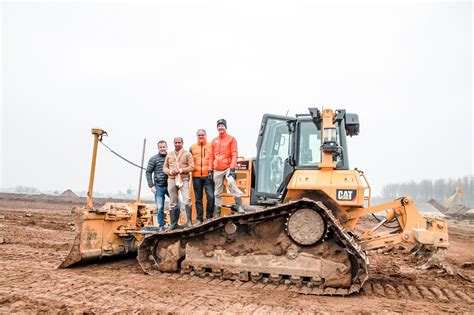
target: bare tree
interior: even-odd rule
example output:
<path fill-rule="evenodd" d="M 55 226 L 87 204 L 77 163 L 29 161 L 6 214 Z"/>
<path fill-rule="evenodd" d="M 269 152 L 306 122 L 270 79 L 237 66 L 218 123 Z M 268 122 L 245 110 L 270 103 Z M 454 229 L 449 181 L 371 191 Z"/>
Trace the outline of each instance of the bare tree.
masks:
<path fill-rule="evenodd" d="M 395 199 L 403 196 L 407 196 L 418 202 L 425 202 L 430 199 L 433 198 L 443 204 L 455 191 L 457 187 L 461 187 L 463 194 L 463 201 L 465 206 L 470 207 L 474 206 L 474 176 L 468 175 L 461 178 L 451 179 L 437 179 L 433 181 L 426 179 L 419 182 L 409 181 L 411 182 L 397 183 L 393 183 L 383 186 L 381 193 L 381 197 L 385 199 Z"/>

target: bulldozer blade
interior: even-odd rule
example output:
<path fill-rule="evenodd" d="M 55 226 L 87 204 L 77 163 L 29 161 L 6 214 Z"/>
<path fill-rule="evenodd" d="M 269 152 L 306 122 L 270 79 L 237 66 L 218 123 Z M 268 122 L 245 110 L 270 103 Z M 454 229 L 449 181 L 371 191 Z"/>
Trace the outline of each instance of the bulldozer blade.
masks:
<path fill-rule="evenodd" d="M 57 268 L 65 268 L 81 262 L 95 260 L 108 257 L 119 256 L 135 253 L 137 250 L 137 243 L 143 236 L 138 231 L 144 226 L 150 225 L 151 221 L 152 206 L 143 204 L 106 203 L 101 209 L 93 210 L 89 210 L 82 208 L 73 208 L 73 214 L 75 221 L 75 237 L 69 253 Z"/>
<path fill-rule="evenodd" d="M 80 234 L 76 235 L 72 246 L 68 254 L 58 267 L 59 268 L 66 268 L 77 263 L 81 261 L 81 256 L 79 248 L 80 240 Z"/>
<path fill-rule="evenodd" d="M 75 225 L 75 237 L 73 243 L 67 256 L 66 257 L 57 268 L 66 268 L 77 263 L 81 261 L 81 257 L 80 248 L 81 238 L 82 226 L 84 221 L 81 214 L 82 211 L 79 208 L 75 207 L 72 211 L 74 217 Z"/>
<path fill-rule="evenodd" d="M 74 217 L 75 232 L 74 241 L 69 252 L 66 257 L 57 268 L 66 268 L 82 261 L 81 249 L 81 238 L 84 220 L 83 212 L 86 210 L 82 208 L 74 207 L 71 211 Z"/>

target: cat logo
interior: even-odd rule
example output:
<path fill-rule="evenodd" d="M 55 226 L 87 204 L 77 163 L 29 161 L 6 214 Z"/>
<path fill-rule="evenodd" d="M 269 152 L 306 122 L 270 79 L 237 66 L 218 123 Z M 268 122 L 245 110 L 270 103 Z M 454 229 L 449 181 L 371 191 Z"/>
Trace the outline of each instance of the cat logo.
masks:
<path fill-rule="evenodd" d="M 344 201 L 352 201 L 355 199 L 357 190 L 338 189 L 336 191 L 337 196 L 337 200 Z"/>

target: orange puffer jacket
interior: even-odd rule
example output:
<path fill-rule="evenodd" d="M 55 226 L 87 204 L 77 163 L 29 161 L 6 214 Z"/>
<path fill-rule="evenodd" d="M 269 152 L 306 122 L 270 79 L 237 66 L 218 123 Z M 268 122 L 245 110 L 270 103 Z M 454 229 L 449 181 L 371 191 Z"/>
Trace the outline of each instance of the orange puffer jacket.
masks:
<path fill-rule="evenodd" d="M 212 140 L 211 148 L 209 158 L 209 170 L 217 170 L 222 171 L 228 168 L 236 168 L 237 164 L 238 151 L 237 147 L 237 143 L 236 139 L 232 136 L 226 133 L 222 137 L 220 135 Z"/>
<path fill-rule="evenodd" d="M 208 172 L 209 156 L 211 148 L 211 143 L 205 141 L 201 143 L 196 143 L 191 146 L 190 151 L 193 157 L 194 161 L 194 170 L 192 174 L 193 177 L 208 177 Z"/>

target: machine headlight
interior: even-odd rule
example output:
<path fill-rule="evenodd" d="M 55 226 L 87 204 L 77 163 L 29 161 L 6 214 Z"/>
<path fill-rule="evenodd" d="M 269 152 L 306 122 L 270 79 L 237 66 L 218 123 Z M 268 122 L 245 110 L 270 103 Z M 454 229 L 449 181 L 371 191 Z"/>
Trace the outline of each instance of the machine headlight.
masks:
<path fill-rule="evenodd" d="M 324 128 L 324 139 L 323 143 L 325 144 L 330 143 L 336 143 L 337 139 L 337 133 L 336 128 Z"/>

